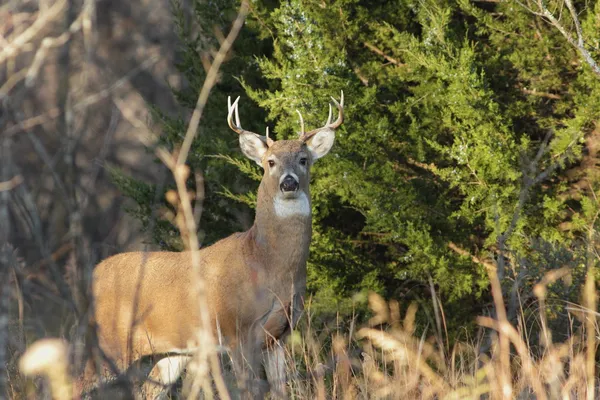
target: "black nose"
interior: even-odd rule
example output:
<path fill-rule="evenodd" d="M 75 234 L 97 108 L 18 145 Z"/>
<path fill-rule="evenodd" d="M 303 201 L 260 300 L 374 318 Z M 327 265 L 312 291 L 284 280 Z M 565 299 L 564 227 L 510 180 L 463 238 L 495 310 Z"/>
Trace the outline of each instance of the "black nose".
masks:
<path fill-rule="evenodd" d="M 281 183 L 280 186 L 281 191 L 286 192 L 292 192 L 297 190 L 299 186 L 298 182 L 291 176 L 287 175 Z"/>

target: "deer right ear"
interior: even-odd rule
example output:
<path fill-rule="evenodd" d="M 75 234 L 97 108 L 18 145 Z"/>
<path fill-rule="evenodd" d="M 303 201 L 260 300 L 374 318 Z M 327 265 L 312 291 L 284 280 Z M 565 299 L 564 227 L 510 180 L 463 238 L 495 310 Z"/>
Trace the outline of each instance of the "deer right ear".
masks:
<path fill-rule="evenodd" d="M 260 136 L 250 132 L 245 132 L 240 134 L 239 139 L 240 143 L 240 147 L 243 153 L 249 158 L 254 161 L 259 165 L 262 166 L 262 159 L 268 148 L 267 144 L 260 138 Z"/>

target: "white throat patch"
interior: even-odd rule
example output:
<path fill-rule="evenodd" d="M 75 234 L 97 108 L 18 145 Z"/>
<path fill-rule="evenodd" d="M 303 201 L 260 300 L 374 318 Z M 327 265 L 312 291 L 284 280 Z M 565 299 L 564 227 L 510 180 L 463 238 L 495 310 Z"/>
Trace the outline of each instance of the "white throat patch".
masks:
<path fill-rule="evenodd" d="M 297 198 L 293 199 L 281 199 L 280 196 L 275 196 L 274 201 L 274 206 L 275 214 L 280 218 L 285 218 L 293 216 L 309 216 L 311 212 L 310 204 L 307 196 L 303 191 Z"/>

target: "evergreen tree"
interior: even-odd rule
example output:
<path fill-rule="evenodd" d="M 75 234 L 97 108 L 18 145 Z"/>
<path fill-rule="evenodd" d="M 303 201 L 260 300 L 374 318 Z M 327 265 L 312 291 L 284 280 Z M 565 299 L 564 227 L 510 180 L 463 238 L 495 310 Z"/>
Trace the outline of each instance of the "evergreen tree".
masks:
<path fill-rule="evenodd" d="M 425 298 L 433 282 L 455 322 L 469 321 L 484 303 L 488 282 L 483 260 L 499 259 L 503 278 L 528 284 L 564 259 L 564 252 L 576 253 L 598 207 L 592 195 L 598 187 L 597 177 L 585 166 L 594 164 L 600 106 L 600 80 L 558 30 L 514 2 L 472 3 L 466 0 L 384 1 L 335 0 L 323 1 L 292 0 L 275 3 L 259 0 L 252 2 L 252 12 L 212 97 L 189 163 L 205 173 L 207 197 L 201 226 L 210 242 L 242 227 L 239 216 L 248 214 L 257 184 L 252 181 L 262 173 L 242 157 L 237 148 L 237 137 L 226 128 L 226 96 L 245 92 L 240 108 L 242 121 L 253 131 L 264 130 L 264 124 L 273 124 L 276 139 L 296 137 L 299 127 L 296 109 L 301 111 L 310 130 L 325 121 L 328 98 L 344 91 L 346 122 L 338 132 L 332 156 L 315 165 L 312 185 L 314 232 L 309 265 L 309 289 L 314 295 L 313 308 L 318 311 L 351 310 L 353 295 L 371 289 L 393 298 Z M 190 83 L 189 91 L 177 95 L 182 104 L 192 108 L 205 74 L 200 54 L 215 43 L 206 39 L 215 23 L 226 30 L 236 5 L 228 0 L 213 2 L 195 1 L 197 25 L 208 29 L 193 38 L 183 24 L 180 31 L 183 44 L 180 68 Z M 600 1 L 582 10 L 584 35 L 597 45 L 599 38 Z M 140 191 L 141 183 L 125 180 L 121 184 L 140 205 L 139 214 L 148 219 L 152 190 Z M 173 146 L 182 139 L 184 122 L 160 116 L 165 128 L 164 143 Z M 155 232 L 154 239 L 168 244 L 164 228 Z M 235 188 L 235 195 L 224 188 Z"/>

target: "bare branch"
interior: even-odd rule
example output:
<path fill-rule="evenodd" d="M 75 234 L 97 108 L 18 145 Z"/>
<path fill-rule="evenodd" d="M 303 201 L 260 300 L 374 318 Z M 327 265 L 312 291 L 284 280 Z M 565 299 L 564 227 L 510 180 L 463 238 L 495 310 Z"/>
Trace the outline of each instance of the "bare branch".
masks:
<path fill-rule="evenodd" d="M 448 242 L 448 247 L 459 255 L 464 256 L 471 258 L 472 261 L 476 263 L 484 266 L 487 268 L 496 268 L 494 264 L 491 262 L 487 260 L 481 259 L 481 258 L 470 253 L 466 250 L 458 246 L 454 243 L 452 242 Z"/>
<path fill-rule="evenodd" d="M 26 76 L 26 85 L 31 88 L 47 55 L 49 49 L 55 47 L 59 47 L 65 44 L 71 37 L 75 33 L 80 30 L 88 8 L 84 8 L 84 9 L 73 23 L 72 23 L 67 31 L 56 37 L 47 37 L 42 40 L 41 45 L 38 49 L 35 55 L 34 60 L 29 69 Z"/>
<path fill-rule="evenodd" d="M 24 45 L 31 41 L 47 24 L 59 15 L 67 3 L 67 0 L 59 0 L 51 6 L 46 12 L 39 16 L 33 24 L 16 38 L 10 41 L 8 45 L 0 53 L 0 63 L 6 61 L 9 57 L 13 57 L 21 51 Z"/>
<path fill-rule="evenodd" d="M 526 89 L 522 88 L 521 91 L 526 94 L 533 96 L 547 98 L 549 99 L 558 100 L 562 98 L 562 96 L 557 94 L 546 92 L 539 92 L 535 90 Z"/>
<path fill-rule="evenodd" d="M 560 21 L 561 15 L 557 18 L 547 7 L 543 0 L 537 0 L 536 3 L 538 9 L 534 10 L 517 1 L 524 8 L 535 15 L 541 16 L 551 23 L 567 40 L 571 45 L 575 47 L 583 59 L 592 69 L 596 74 L 600 76 L 600 67 L 597 62 L 586 48 L 584 40 L 582 28 L 576 11 L 571 0 L 564 0 L 565 3 L 570 12 L 575 28 L 577 38 L 574 37 L 572 33 L 568 31 Z"/>
<path fill-rule="evenodd" d="M 372 44 L 368 42 L 364 42 L 364 46 L 366 47 L 373 52 L 381 56 L 391 63 L 398 66 L 404 66 L 407 65 L 394 58 L 390 56 L 380 49 Z"/>
<path fill-rule="evenodd" d="M 585 46 L 584 45 L 583 33 L 582 30 L 578 16 L 574 7 L 571 0 L 565 0 L 565 3 L 571 14 L 573 21 L 575 25 L 576 31 L 578 38 L 578 45 L 581 47 Z"/>

